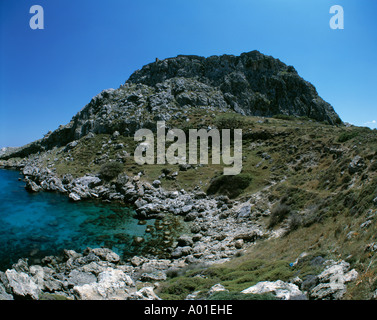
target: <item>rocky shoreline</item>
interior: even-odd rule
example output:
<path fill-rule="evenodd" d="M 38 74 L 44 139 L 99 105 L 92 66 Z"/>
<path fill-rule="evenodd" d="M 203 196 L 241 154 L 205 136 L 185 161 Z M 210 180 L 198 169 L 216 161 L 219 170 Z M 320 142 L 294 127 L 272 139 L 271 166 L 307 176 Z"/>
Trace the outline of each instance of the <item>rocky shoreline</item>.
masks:
<path fill-rule="evenodd" d="M 79 254 L 73 250 L 64 250 L 63 257 L 48 256 L 43 259 L 41 265 L 29 265 L 27 259 L 20 259 L 12 268 L 0 273 L 0 300 L 142 300 L 162 300 L 155 292 L 160 286 L 159 282 L 165 280 L 169 271 L 176 271 L 184 268 L 188 265 L 182 260 L 152 259 L 135 256 L 127 263 L 121 260 L 119 256 L 108 248 L 88 248 Z M 280 281 L 262 281 L 240 292 L 240 294 L 272 294 L 276 299 L 283 300 L 332 299 L 342 299 L 347 290 L 347 283 L 354 281 L 358 278 L 358 272 L 354 269 L 350 270 L 350 264 L 344 261 L 324 260 L 317 256 L 312 262 L 319 263 L 325 267 L 321 273 L 303 281 L 297 277 L 288 282 Z M 229 292 L 225 287 L 218 283 L 205 292 L 195 291 L 188 295 L 184 300 L 195 300 L 201 295 L 200 299 L 206 299 L 219 292 Z M 299 264 L 305 257 L 305 253 L 296 260 L 295 264 Z"/>
<path fill-rule="evenodd" d="M 102 181 L 97 175 L 88 174 L 82 177 L 74 179 L 71 175 L 65 175 L 61 180 L 52 170 L 24 162 L 12 163 L 7 162 L 6 168 L 19 169 L 24 177 L 25 187 L 29 192 L 59 192 L 65 194 L 73 201 L 80 201 L 88 199 L 98 199 L 106 202 L 118 201 L 135 209 L 137 219 L 141 220 L 154 219 L 162 219 L 167 215 L 181 216 L 186 223 L 190 231 L 190 235 L 184 235 L 174 241 L 174 245 L 171 249 L 171 258 L 175 259 L 184 258 L 192 263 L 204 263 L 222 262 L 230 258 L 260 238 L 266 238 L 275 234 L 266 228 L 260 218 L 270 215 L 270 208 L 266 207 L 263 195 L 266 189 L 252 195 L 245 201 L 234 201 L 225 196 L 208 196 L 200 189 L 189 192 L 184 190 L 168 191 L 160 187 L 160 181 L 156 180 L 151 183 L 142 180 L 142 174 L 130 177 L 123 173 L 119 175 L 115 181 L 111 182 Z"/>
<path fill-rule="evenodd" d="M 135 218 L 142 220 L 153 219 L 162 219 L 167 215 L 181 216 L 187 225 L 189 232 L 169 241 L 171 245 L 165 252 L 164 260 L 157 257 L 133 257 L 129 263 L 136 264 L 143 262 L 144 268 L 148 265 L 152 266 L 152 276 L 143 271 L 140 278 L 134 277 L 134 282 L 140 279 L 157 281 L 166 279 L 166 273 L 170 271 L 185 268 L 189 265 L 207 265 L 224 262 L 235 256 L 261 238 L 266 238 L 272 235 L 258 218 L 269 215 L 269 209 L 263 211 L 258 209 L 258 202 L 262 200 L 262 191 L 253 195 L 245 202 L 234 201 L 225 196 L 209 197 L 202 191 L 196 190 L 189 192 L 184 190 L 168 191 L 161 188 L 158 180 L 151 183 L 142 180 L 142 174 L 131 177 L 121 173 L 114 182 L 107 182 L 100 179 L 98 175 L 89 174 L 76 179 L 69 175 L 59 178 L 51 169 L 39 167 L 35 162 L 29 162 L 24 159 L 20 161 L 9 160 L 2 163 L 3 167 L 10 169 L 18 169 L 24 177 L 25 187 L 29 192 L 57 192 L 65 194 L 73 201 L 82 201 L 88 199 L 97 199 L 107 202 L 118 201 L 134 208 L 136 213 Z M 27 271 L 31 278 L 35 276 L 34 271 L 41 273 L 44 268 L 51 268 L 51 264 L 45 263 L 49 259 L 62 259 L 47 257 L 42 262 L 45 266 L 33 266 L 32 271 L 27 265 L 27 261 L 19 262 L 25 266 L 25 270 L 14 268 L 18 271 Z M 63 289 L 64 297 L 81 299 L 81 295 L 70 287 L 68 291 Z M 9 283 L 12 273 L 7 278 L 8 269 L 2 276 L 3 284 Z M 105 267 L 112 267 L 107 263 L 114 263 L 106 260 L 100 264 L 103 272 Z M 52 291 L 60 295 L 61 284 Z M 69 252 L 75 255 L 80 255 L 66 249 L 65 255 L 69 257 Z M 102 247 L 102 249 L 88 249 L 91 253 L 95 250 L 110 250 Z M 17 297 L 19 291 L 9 290 L 9 285 L 7 292 L 14 292 Z M 51 274 L 51 270 L 47 269 L 43 272 L 47 275 Z M 37 294 L 29 294 L 25 296 L 36 298 Z M 137 267 L 130 274 L 138 274 Z M 106 299 L 118 298 L 106 295 Z M 45 292 L 40 287 L 38 293 Z M 54 273 L 61 274 L 60 269 Z M 52 290 L 46 287 L 47 293 Z M 125 272 L 122 267 L 119 272 Z M 84 253 L 84 257 L 90 255 Z M 130 290 L 135 294 L 136 290 Z"/>
<path fill-rule="evenodd" d="M 99 248 L 93 249 L 87 248 L 82 254 L 71 250 L 65 250 L 63 257 L 46 256 L 42 261 L 42 265 L 35 265 L 29 266 L 26 259 L 20 259 L 12 268 L 0 273 L 0 300 L 26 299 L 39 300 L 61 300 L 65 299 L 72 300 L 154 300 L 160 299 L 154 294 L 152 287 L 146 286 L 137 290 L 138 278 L 148 279 L 153 277 L 153 273 L 148 277 L 150 269 L 137 267 L 138 262 L 134 262 L 135 267 L 123 263 L 117 254 L 106 248 Z M 157 260 L 149 263 L 158 267 L 159 261 Z M 134 261 L 138 261 L 135 256 Z"/>

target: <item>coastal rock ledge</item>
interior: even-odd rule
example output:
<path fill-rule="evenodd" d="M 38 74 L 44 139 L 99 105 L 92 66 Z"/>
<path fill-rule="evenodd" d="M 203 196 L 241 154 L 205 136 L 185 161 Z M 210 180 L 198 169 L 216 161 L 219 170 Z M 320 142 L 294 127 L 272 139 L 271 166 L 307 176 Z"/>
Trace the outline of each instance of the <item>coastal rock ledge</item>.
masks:
<path fill-rule="evenodd" d="M 154 286 L 150 283 L 141 283 L 138 279 L 142 266 L 136 267 L 123 263 L 117 254 L 106 248 L 87 248 L 82 254 L 71 250 L 65 250 L 63 257 L 46 256 L 42 261 L 42 265 L 35 265 L 29 266 L 27 259 L 21 259 L 9 269 L 4 272 L 0 272 L 0 300 L 92 300 L 161 300 L 154 292 Z M 149 261 L 150 267 L 158 261 Z M 138 290 L 137 286 L 142 288 Z"/>
<path fill-rule="evenodd" d="M 183 260 L 151 259 L 144 257 L 135 256 L 127 262 L 121 260 L 118 254 L 107 248 L 86 248 L 81 254 L 73 250 L 64 250 L 62 257 L 52 256 L 47 256 L 43 258 L 40 265 L 29 265 L 27 259 L 21 259 L 9 269 L 4 272 L 0 272 L 0 300 L 162 300 L 155 292 L 160 288 L 160 281 L 167 280 L 167 273 L 180 270 L 184 270 L 187 265 Z M 258 295 L 269 293 L 279 300 L 341 300 L 346 292 L 347 288 L 345 284 L 356 280 L 359 276 L 356 270 L 350 270 L 350 264 L 344 261 L 327 260 L 323 262 L 325 268 L 319 275 L 313 276 L 310 281 L 304 281 L 297 277 L 286 282 L 280 280 L 274 281 L 262 281 L 242 291 L 241 294 L 254 294 Z M 212 287 L 203 297 L 209 297 L 218 291 L 229 291 L 219 283 Z M 200 290 L 187 295 L 186 300 L 195 300 Z"/>

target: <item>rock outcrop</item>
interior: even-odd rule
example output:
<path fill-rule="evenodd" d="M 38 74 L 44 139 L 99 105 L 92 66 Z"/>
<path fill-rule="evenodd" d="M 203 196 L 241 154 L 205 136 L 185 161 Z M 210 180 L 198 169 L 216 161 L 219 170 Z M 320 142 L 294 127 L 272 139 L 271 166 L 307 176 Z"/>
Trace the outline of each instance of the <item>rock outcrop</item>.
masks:
<path fill-rule="evenodd" d="M 0 300 L 27 299 L 25 300 L 56 299 L 83 300 L 157 300 L 161 299 L 154 293 L 153 283 L 141 283 L 140 276 L 141 264 L 137 267 L 122 262 L 116 253 L 106 248 L 88 248 L 82 253 L 78 253 L 72 250 L 65 250 L 64 257 L 47 256 L 43 259 L 42 264 L 29 266 L 28 261 L 21 258 L 12 268 L 0 273 Z M 137 282 L 143 286 L 139 291 L 136 287 Z"/>
<path fill-rule="evenodd" d="M 338 300 L 342 298 L 346 292 L 346 283 L 353 281 L 358 277 L 358 272 L 354 269 L 350 270 L 350 264 L 342 260 L 337 262 L 330 260 L 326 261 L 327 266 L 323 272 L 317 276 L 319 284 L 310 290 L 310 299 L 331 300 Z"/>
<path fill-rule="evenodd" d="M 270 281 L 264 281 L 260 282 L 255 285 L 244 290 L 240 293 L 249 294 L 259 294 L 272 293 L 277 299 L 286 300 L 305 300 L 307 299 L 303 292 L 299 288 L 297 285 L 278 280 L 274 282 Z"/>

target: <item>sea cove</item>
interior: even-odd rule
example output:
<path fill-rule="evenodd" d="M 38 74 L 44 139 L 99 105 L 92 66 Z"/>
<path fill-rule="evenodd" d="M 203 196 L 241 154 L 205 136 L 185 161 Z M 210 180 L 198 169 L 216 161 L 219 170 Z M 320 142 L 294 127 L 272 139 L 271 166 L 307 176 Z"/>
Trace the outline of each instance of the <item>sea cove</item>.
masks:
<path fill-rule="evenodd" d="M 156 239 L 153 233 L 145 232 L 147 228 L 152 229 L 156 221 L 152 219 L 141 225 L 138 220 L 134 218 L 134 211 L 117 203 L 103 203 L 96 201 L 73 202 L 65 195 L 53 192 L 30 193 L 25 190 L 23 181 L 19 181 L 20 175 L 18 171 L 12 170 L 0 170 L 0 269 L 2 270 L 17 262 L 19 258 L 29 258 L 30 262 L 35 262 L 47 255 L 60 255 L 63 249 L 71 249 L 81 251 L 88 247 L 99 247 L 104 246 L 109 248 L 121 255 L 128 255 L 141 252 L 147 245 L 148 240 L 142 245 L 134 246 L 134 237 L 142 237 L 146 240 Z"/>

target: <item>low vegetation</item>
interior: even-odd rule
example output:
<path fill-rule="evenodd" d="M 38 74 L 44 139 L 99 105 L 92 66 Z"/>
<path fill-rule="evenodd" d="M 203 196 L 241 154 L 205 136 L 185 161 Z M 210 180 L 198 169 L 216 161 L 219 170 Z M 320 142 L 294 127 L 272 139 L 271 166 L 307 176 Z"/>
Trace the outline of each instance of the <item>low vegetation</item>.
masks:
<path fill-rule="evenodd" d="M 123 166 L 120 162 L 112 161 L 114 162 L 109 162 L 102 165 L 99 172 L 99 176 L 103 179 L 107 181 L 109 181 L 115 178 L 121 173 L 123 172 Z"/>
<path fill-rule="evenodd" d="M 212 195 L 218 194 L 225 195 L 232 199 L 237 197 L 252 183 L 252 179 L 250 174 L 239 174 L 234 176 L 228 175 L 222 175 L 213 179 L 210 184 L 207 190 L 207 194 Z"/>

